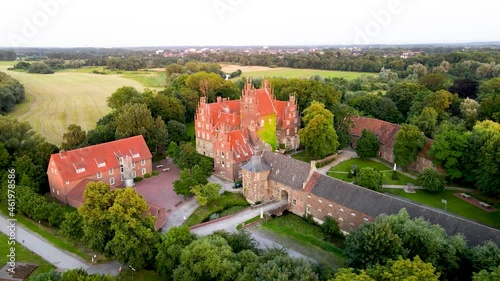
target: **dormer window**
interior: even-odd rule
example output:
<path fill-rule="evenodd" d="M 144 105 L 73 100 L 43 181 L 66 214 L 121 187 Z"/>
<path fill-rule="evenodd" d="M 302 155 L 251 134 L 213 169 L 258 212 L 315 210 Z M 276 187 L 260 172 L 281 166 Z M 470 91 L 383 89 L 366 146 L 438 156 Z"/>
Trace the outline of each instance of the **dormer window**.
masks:
<path fill-rule="evenodd" d="M 85 172 L 85 168 L 80 168 L 75 171 L 78 173 L 80 173 Z"/>
<path fill-rule="evenodd" d="M 98 168 L 105 167 L 106 165 L 106 163 L 105 162 L 101 162 L 103 163 L 99 163 L 98 166 L 97 164 Z"/>

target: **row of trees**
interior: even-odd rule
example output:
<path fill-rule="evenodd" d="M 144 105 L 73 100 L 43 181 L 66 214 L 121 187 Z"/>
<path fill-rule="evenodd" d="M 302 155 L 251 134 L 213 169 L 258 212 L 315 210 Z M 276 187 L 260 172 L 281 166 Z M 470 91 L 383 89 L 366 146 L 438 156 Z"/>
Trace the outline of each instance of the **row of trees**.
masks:
<path fill-rule="evenodd" d="M 3 72 L 0 72 L 0 115 L 3 115 L 11 111 L 18 104 L 25 100 L 25 91 L 24 86 L 10 76 Z"/>
<path fill-rule="evenodd" d="M 460 235 L 448 236 L 440 225 L 433 225 L 421 218 L 411 219 L 403 208 L 397 215 L 381 215 L 373 222 L 364 224 L 349 235 L 346 239 L 345 253 L 347 257 L 347 265 L 360 273 L 358 277 L 367 275 L 376 280 L 381 280 L 377 277 L 384 273 L 400 278 L 414 276 L 419 280 L 443 280 L 452 280 L 456 277 L 460 280 L 470 280 L 472 272 L 478 272 L 483 270 L 490 271 L 496 270 L 500 262 L 500 248 L 494 243 L 488 240 L 483 244 L 472 247 L 468 247 L 464 237 Z M 353 270 L 343 270 L 338 273 L 335 280 L 345 280 L 349 276 L 354 277 Z M 372 279 L 352 279 L 350 280 L 373 280 Z M 364 269 L 368 269 L 365 273 Z"/>

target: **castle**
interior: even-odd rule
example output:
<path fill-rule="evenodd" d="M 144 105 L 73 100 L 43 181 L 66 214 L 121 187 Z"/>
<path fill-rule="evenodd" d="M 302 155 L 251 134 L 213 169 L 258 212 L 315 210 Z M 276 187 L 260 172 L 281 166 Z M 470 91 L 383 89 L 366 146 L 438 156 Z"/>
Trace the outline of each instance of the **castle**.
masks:
<path fill-rule="evenodd" d="M 196 151 L 203 155 L 214 158 L 214 173 L 218 176 L 233 181 L 242 179 L 241 167 L 250 160 L 256 147 L 262 147 L 263 143 L 274 150 L 279 149 L 290 150 L 297 149 L 300 143 L 298 133 L 300 126 L 300 114 L 295 98 L 292 94 L 287 101 L 280 101 L 275 99 L 269 81 L 265 80 L 261 89 L 255 89 L 251 81 L 247 81 L 242 92 L 242 97 L 238 100 L 234 100 L 218 97 L 216 103 L 207 103 L 206 97 L 201 98 L 196 112 L 195 123 Z"/>
<path fill-rule="evenodd" d="M 411 218 L 422 217 L 433 224 L 440 224 L 450 236 L 462 232 L 470 245 L 477 245 L 489 239 L 500 244 L 500 230 L 480 224 L 440 210 L 422 205 L 387 194 L 377 192 L 321 174 L 316 169 L 314 160 L 309 164 L 278 153 L 266 151 L 262 153 L 257 152 L 242 168 L 243 172 L 243 193 L 249 203 L 255 204 L 259 202 L 280 201 L 286 202 L 285 209 L 299 216 L 309 215 L 317 222 L 321 224 L 328 215 L 335 220 L 343 231 L 350 232 L 366 222 L 372 221 L 378 216 L 384 214 L 396 214 L 404 207 Z"/>

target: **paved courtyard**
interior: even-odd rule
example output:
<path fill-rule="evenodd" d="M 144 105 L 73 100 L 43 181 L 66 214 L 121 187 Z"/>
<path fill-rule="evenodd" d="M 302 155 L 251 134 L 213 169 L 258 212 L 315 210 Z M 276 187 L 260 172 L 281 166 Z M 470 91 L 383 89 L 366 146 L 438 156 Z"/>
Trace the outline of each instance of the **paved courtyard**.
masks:
<path fill-rule="evenodd" d="M 180 207 L 181 204 L 185 202 L 184 197 L 176 194 L 173 189 L 173 182 L 179 178 L 180 171 L 179 168 L 167 160 L 161 160 L 163 161 L 153 163 L 153 169 L 159 172 L 158 176 L 153 176 L 136 183 L 135 188 L 137 192 L 142 195 L 147 202 L 161 208 L 164 207 L 166 212 L 167 219 L 173 211 Z M 166 169 L 167 168 L 171 169 L 165 172 L 161 169 Z M 163 167 L 157 168 L 158 165 L 163 165 Z"/>

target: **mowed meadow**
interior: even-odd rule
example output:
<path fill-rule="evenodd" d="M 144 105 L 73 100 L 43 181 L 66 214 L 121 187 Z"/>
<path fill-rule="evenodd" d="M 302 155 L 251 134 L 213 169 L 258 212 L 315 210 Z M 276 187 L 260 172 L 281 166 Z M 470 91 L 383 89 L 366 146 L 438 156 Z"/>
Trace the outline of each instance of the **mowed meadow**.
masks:
<path fill-rule="evenodd" d="M 288 68 L 280 67 L 274 68 L 259 66 L 251 66 L 229 65 L 222 65 L 222 70 L 226 73 L 230 73 L 240 69 L 243 77 L 262 78 L 282 77 L 283 78 L 309 78 L 313 76 L 318 75 L 324 78 L 344 78 L 348 80 L 351 80 L 359 77 L 365 75 L 367 76 L 374 75 L 374 73 L 362 72 L 356 72 L 340 71 L 328 70 L 306 69 L 300 69 Z M 238 77 L 233 79 L 239 79 Z"/>
<path fill-rule="evenodd" d="M 132 86 L 141 91 L 145 88 L 140 82 L 125 78 L 118 75 L 103 75 L 87 73 L 69 72 L 56 72 L 52 74 L 32 74 L 23 72 L 6 70 L 16 62 L 0 62 L 0 70 L 20 81 L 24 85 L 26 92 L 26 101 L 16 106 L 15 110 L 7 115 L 28 123 L 48 141 L 59 146 L 62 142 L 62 137 L 70 123 L 79 125 L 86 131 L 94 128 L 97 121 L 112 110 L 106 105 L 106 98 L 112 94 L 118 88 L 124 86 Z"/>

